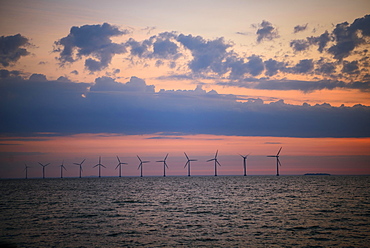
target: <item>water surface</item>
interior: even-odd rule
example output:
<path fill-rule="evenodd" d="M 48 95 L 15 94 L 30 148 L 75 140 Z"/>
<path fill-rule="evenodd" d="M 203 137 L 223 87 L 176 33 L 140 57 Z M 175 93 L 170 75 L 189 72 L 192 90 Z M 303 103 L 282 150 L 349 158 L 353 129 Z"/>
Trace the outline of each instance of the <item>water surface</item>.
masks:
<path fill-rule="evenodd" d="M 0 206 L 0 240 L 21 247 L 185 247 L 307 247 L 311 246 L 334 247 L 368 247 L 370 228 L 370 177 L 366 176 L 233 176 L 222 176 L 218 177 L 171 177 L 117 178 L 87 178 L 0 180 L 1 191 Z"/>

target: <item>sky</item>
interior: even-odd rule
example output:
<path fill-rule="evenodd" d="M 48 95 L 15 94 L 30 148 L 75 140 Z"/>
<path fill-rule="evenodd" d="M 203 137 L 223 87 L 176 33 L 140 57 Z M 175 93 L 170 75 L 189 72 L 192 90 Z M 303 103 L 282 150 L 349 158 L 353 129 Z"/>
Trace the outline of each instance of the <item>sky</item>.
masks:
<path fill-rule="evenodd" d="M 98 171 L 95 165 L 102 156 L 102 176 L 118 176 L 117 157 L 128 164 L 121 167 L 124 176 L 140 176 L 138 155 L 149 162 L 143 166 L 145 176 L 162 176 L 164 164 L 160 162 L 169 152 L 167 175 L 187 175 L 185 151 L 195 162 L 191 163 L 191 175 L 214 175 L 214 164 L 206 161 L 212 159 L 218 150 L 218 175 L 243 175 L 243 159 L 240 155 L 247 155 L 247 175 L 276 175 L 276 159 L 267 155 L 276 155 L 281 146 L 279 175 L 300 175 L 306 173 L 329 173 L 337 175 L 370 175 L 370 4 L 369 0 L 281 1 L 215 0 L 163 1 L 86 1 L 6 0 L 1 2 L 0 15 L 0 178 L 24 178 L 26 165 L 29 178 L 42 178 L 42 164 L 50 163 L 46 168 L 46 177 L 59 177 L 62 163 L 67 170 L 63 173 L 65 177 L 78 177 L 80 167 L 74 163 L 83 162 L 83 176 L 97 176 Z"/>

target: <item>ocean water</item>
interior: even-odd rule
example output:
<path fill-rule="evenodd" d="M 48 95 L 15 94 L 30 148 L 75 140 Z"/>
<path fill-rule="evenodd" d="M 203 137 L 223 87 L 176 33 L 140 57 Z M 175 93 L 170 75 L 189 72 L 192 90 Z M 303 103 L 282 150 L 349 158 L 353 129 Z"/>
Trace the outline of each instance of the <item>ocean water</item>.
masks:
<path fill-rule="evenodd" d="M 370 177 L 366 176 L 227 176 L 209 177 L 165 177 L 123 178 L 87 178 L 0 180 L 1 191 L 0 204 L 0 242 L 15 247 L 313 247 L 370 247 Z"/>

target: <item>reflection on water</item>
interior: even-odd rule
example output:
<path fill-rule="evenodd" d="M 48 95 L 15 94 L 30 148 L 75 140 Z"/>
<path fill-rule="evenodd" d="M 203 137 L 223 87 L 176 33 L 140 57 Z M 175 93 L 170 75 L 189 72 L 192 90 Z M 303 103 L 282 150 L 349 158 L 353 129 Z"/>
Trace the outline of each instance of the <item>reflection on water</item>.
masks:
<path fill-rule="evenodd" d="M 149 247 L 183 246 L 236 247 L 240 246 L 259 247 L 283 246 L 292 247 L 317 246 L 348 246 L 365 247 L 369 245 L 368 235 L 370 231 L 370 176 L 284 176 L 280 177 L 258 176 L 238 177 L 157 177 L 135 178 L 95 178 L 12 180 L 1 180 L 0 217 L 0 240 L 22 247 L 112 247 L 128 246 Z"/>

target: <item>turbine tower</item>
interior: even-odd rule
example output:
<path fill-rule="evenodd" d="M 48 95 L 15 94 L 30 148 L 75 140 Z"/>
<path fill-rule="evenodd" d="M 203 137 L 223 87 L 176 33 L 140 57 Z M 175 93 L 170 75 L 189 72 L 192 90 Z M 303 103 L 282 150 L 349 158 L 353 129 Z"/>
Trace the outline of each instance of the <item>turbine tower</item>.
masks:
<path fill-rule="evenodd" d="M 212 159 L 207 160 L 207 162 L 214 161 L 216 162 L 214 163 L 215 169 L 215 176 L 217 176 L 217 163 L 220 167 L 221 165 L 218 161 L 217 157 L 218 153 L 218 150 L 217 150 L 214 158 Z"/>
<path fill-rule="evenodd" d="M 240 154 L 239 154 L 243 159 L 244 174 L 245 177 L 247 174 L 247 159 L 250 154 L 244 156 Z"/>
<path fill-rule="evenodd" d="M 167 152 L 167 154 L 164 159 L 165 160 L 157 161 L 155 162 L 163 162 L 164 170 L 163 178 L 164 177 L 166 177 L 166 166 L 168 168 L 166 161 L 167 158 L 169 154 Z"/>
<path fill-rule="evenodd" d="M 97 167 L 98 165 L 99 169 L 99 179 L 101 176 L 101 167 L 107 168 L 102 164 L 101 163 L 101 156 L 99 156 L 99 163 L 94 166 L 93 168 Z"/>
<path fill-rule="evenodd" d="M 279 176 L 279 165 L 281 166 L 280 160 L 279 159 L 279 155 L 281 151 L 282 147 L 281 147 L 276 155 L 271 155 L 266 157 L 276 157 L 276 160 L 277 172 L 276 176 Z"/>
<path fill-rule="evenodd" d="M 25 177 L 25 179 L 28 179 L 28 168 L 29 168 L 31 167 L 27 166 L 26 162 L 25 165 L 24 171 L 26 172 Z"/>
<path fill-rule="evenodd" d="M 119 158 L 117 155 L 117 157 L 118 163 L 115 169 L 117 169 L 119 166 L 119 177 L 121 177 L 121 166 L 125 164 L 129 164 L 127 163 L 122 163 Z"/>
<path fill-rule="evenodd" d="M 80 179 L 82 174 L 83 168 L 82 170 L 82 165 L 86 159 L 85 159 L 80 163 L 74 163 L 75 165 L 79 165 L 80 168 L 79 173 L 79 177 Z"/>
<path fill-rule="evenodd" d="M 190 164 L 191 166 L 191 161 L 198 161 L 195 159 L 189 159 L 189 158 L 185 152 L 184 153 L 187 159 L 187 161 L 184 167 L 184 169 L 187 165 L 188 167 L 188 175 L 190 178 L 190 166 L 191 168 Z"/>
<path fill-rule="evenodd" d="M 43 180 L 45 177 L 45 167 L 49 165 L 50 163 L 43 165 L 45 164 L 41 164 L 39 161 L 39 164 L 44 168 L 42 169 L 43 175 Z"/>
<path fill-rule="evenodd" d="M 137 154 L 138 160 L 139 158 L 140 163 L 138 167 L 138 170 L 140 168 L 141 169 L 140 172 L 140 177 L 143 177 L 143 165 L 144 163 L 148 163 L 151 161 L 142 161 L 138 155 Z"/>
<path fill-rule="evenodd" d="M 61 166 L 60 164 L 61 170 L 61 177 L 59 178 L 63 178 L 63 169 L 66 170 L 65 166 L 64 165 L 64 161 L 63 159 Z"/>

